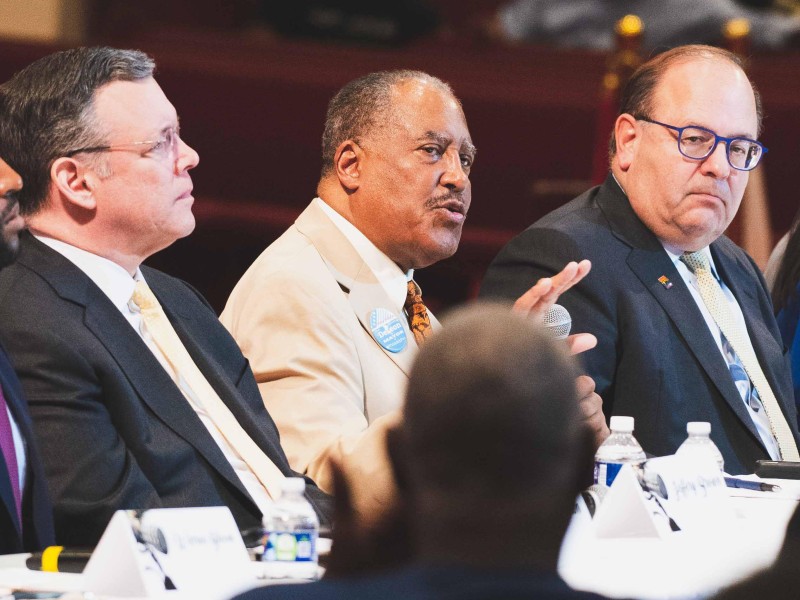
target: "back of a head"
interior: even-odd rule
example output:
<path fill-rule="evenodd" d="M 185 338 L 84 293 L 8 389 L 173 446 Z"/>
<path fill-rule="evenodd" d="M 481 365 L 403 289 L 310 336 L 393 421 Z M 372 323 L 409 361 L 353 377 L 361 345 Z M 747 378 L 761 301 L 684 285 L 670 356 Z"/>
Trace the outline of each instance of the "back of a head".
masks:
<path fill-rule="evenodd" d="M 105 84 L 115 81 L 135 81 L 152 76 L 155 62 L 141 51 L 99 47 L 66 50 L 46 56 L 29 65 L 0 87 L 0 145 L 4 158 L 22 177 L 25 184 L 18 196 L 20 207 L 24 214 L 34 214 L 45 202 L 49 188 L 50 168 L 54 160 L 77 148 L 104 145 L 107 132 L 99 131 L 93 120 L 93 100 L 96 91 Z"/>
<path fill-rule="evenodd" d="M 469 511 L 480 511 L 493 504 L 497 513 L 530 520 L 545 518 L 554 510 L 560 515 L 570 512 L 583 470 L 588 472 L 590 461 L 586 449 L 587 432 L 581 421 L 575 387 L 576 367 L 563 342 L 551 338 L 539 324 L 515 314 L 505 305 L 480 303 L 452 312 L 441 331 L 423 347 L 413 368 L 408 391 L 403 432 L 408 482 L 424 518 L 469 518 Z"/>

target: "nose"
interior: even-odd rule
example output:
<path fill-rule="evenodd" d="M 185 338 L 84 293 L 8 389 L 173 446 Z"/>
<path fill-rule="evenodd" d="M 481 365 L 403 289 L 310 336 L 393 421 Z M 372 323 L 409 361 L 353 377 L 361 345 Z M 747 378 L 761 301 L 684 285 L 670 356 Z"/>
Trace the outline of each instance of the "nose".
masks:
<path fill-rule="evenodd" d="M 702 161 L 701 168 L 703 173 L 710 175 L 718 179 L 726 179 L 731 173 L 731 168 L 727 155 L 728 150 L 726 142 L 720 141 L 709 156 Z"/>
<path fill-rule="evenodd" d="M 464 191 L 469 183 L 469 177 L 461 163 L 461 158 L 459 152 L 453 149 L 445 154 L 445 170 L 441 176 L 440 183 L 451 190 L 457 192 Z"/>
<path fill-rule="evenodd" d="M 175 164 L 175 170 L 176 176 L 180 174 L 196 167 L 199 162 L 199 154 L 181 138 L 179 138 L 178 145 L 178 155 Z"/>
<path fill-rule="evenodd" d="M 22 188 L 22 180 L 19 174 L 15 171 L 4 161 L 0 158 L 0 196 L 4 196 L 10 192 L 17 191 Z"/>

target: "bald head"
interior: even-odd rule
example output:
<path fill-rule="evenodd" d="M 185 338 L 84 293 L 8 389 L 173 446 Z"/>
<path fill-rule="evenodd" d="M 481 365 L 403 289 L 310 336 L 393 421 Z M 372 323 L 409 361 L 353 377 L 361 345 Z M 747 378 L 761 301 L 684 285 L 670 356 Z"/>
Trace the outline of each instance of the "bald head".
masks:
<path fill-rule="evenodd" d="M 539 324 L 511 312 L 509 305 L 478 303 L 450 314 L 441 331 L 423 346 L 410 375 L 404 423 L 392 442 L 393 456 L 407 482 L 411 527 L 421 561 L 444 561 L 483 566 L 519 566 L 555 570 L 559 549 L 578 493 L 590 472 L 593 441 L 580 416 L 575 384 L 577 369 L 563 342 L 552 339 Z"/>
<path fill-rule="evenodd" d="M 706 45 L 687 45 L 677 47 L 657 55 L 640 66 L 634 73 L 623 89 L 620 101 L 620 114 L 626 113 L 638 117 L 652 117 L 656 89 L 667 72 L 673 67 L 679 64 L 699 60 L 717 61 L 728 64 L 743 71 L 744 66 L 740 58 L 735 54 L 726 50 Z M 761 132 L 763 113 L 761 98 L 756 86 L 749 81 L 754 97 L 758 121 L 756 134 Z M 616 141 L 614 132 L 612 131 L 609 148 L 610 156 L 614 156 L 616 152 Z"/>
<path fill-rule="evenodd" d="M 405 428 L 410 461 L 409 474 L 414 487 L 440 497 L 494 497 L 556 495 L 574 498 L 572 486 L 583 433 L 574 383 L 577 373 L 574 363 L 561 342 L 552 339 L 539 324 L 512 313 L 506 305 L 477 304 L 451 314 L 443 329 L 422 348 L 411 375 L 405 411 Z"/>

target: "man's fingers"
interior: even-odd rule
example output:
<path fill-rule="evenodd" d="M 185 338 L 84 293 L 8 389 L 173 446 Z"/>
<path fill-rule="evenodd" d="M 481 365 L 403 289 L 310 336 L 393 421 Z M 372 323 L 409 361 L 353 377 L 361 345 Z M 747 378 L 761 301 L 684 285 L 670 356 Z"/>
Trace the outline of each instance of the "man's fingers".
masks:
<path fill-rule="evenodd" d="M 540 300 L 552 287 L 552 278 L 542 278 L 533 286 L 521 296 L 518 298 L 513 307 L 514 311 L 527 316 Z"/>
<path fill-rule="evenodd" d="M 586 375 L 581 375 L 576 378 L 576 388 L 579 398 L 583 399 L 593 393 L 595 389 L 595 384 L 594 380 L 590 377 Z"/>
<path fill-rule="evenodd" d="M 570 353 L 574 355 L 594 348 L 597 344 L 597 339 L 593 334 L 587 333 L 580 333 L 568 336 L 566 340 Z"/>
<path fill-rule="evenodd" d="M 579 404 L 584 421 L 593 433 L 595 441 L 595 446 L 598 447 L 609 435 L 609 431 L 602 408 L 602 398 L 595 391 L 595 384 L 594 380 L 587 376 L 583 375 L 576 379 L 576 389 L 580 398 Z"/>
<path fill-rule="evenodd" d="M 515 302 L 514 311 L 536 317 L 542 317 L 557 300 L 560 295 L 584 278 L 589 272 L 591 268 L 591 262 L 583 259 L 580 263 L 570 262 L 557 274 L 549 278 L 542 278 Z"/>
<path fill-rule="evenodd" d="M 583 279 L 591 271 L 591 262 L 588 260 L 583 260 L 578 263 L 572 262 L 567 265 L 560 273 L 552 277 L 553 281 L 553 290 L 558 294 L 563 293 Z"/>

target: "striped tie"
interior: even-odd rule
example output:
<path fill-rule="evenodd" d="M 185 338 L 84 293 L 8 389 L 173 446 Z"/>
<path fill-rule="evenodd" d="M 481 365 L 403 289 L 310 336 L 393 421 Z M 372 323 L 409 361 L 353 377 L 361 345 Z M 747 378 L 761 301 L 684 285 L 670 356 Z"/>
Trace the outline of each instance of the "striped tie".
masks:
<path fill-rule="evenodd" d="M 800 455 L 789 425 L 761 368 L 752 347 L 748 342 L 747 333 L 738 326 L 722 289 L 711 270 L 708 258 L 704 252 L 683 253 L 681 259 L 696 276 L 701 296 L 709 312 L 738 357 L 743 367 L 757 391 L 769 421 L 771 431 L 778 445 L 783 460 L 800 461 Z"/>

